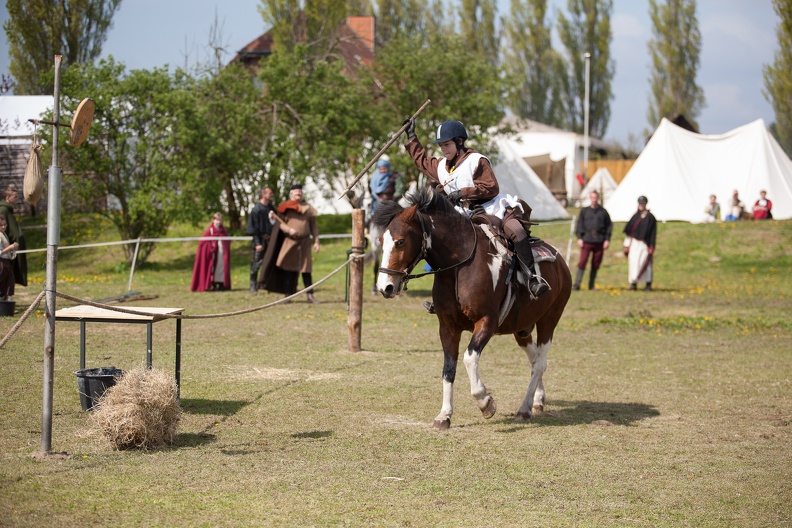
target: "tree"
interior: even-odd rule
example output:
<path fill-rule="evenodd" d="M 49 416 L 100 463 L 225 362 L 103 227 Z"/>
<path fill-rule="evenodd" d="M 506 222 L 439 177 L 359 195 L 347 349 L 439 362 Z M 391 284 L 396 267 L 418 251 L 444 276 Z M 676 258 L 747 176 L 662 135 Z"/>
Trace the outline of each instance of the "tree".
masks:
<path fill-rule="evenodd" d="M 52 94 L 52 86 L 42 82 L 42 75 L 52 70 L 55 55 L 59 54 L 63 56 L 62 70 L 66 70 L 70 65 L 89 62 L 99 56 L 114 14 L 120 5 L 121 0 L 7 0 L 8 19 L 3 25 L 9 44 L 10 65 L 9 69 L 16 81 L 15 93 L 20 94 Z"/>
<path fill-rule="evenodd" d="M 566 49 L 570 66 L 569 84 L 566 96 L 566 104 L 568 111 L 568 128 L 576 132 L 583 133 L 585 105 L 585 53 L 590 53 L 589 112 L 589 133 L 595 137 L 604 137 L 610 117 L 610 102 L 613 98 L 611 82 L 615 73 L 614 62 L 610 55 L 610 46 L 612 39 L 610 20 L 613 8 L 613 0 L 568 0 L 569 19 L 560 12 L 558 18 L 558 26 L 559 36 Z"/>
<path fill-rule="evenodd" d="M 511 88 L 507 99 L 509 107 L 513 112 L 521 117 L 560 127 L 567 125 L 563 98 L 568 82 L 563 59 L 559 53 L 552 49 L 550 25 L 546 22 L 547 0 L 512 0 L 509 18 L 504 20 L 504 27 L 506 38 L 504 61 L 506 72 L 510 80 Z"/>
<path fill-rule="evenodd" d="M 319 59 L 314 56 L 315 52 L 305 45 L 298 44 L 291 50 L 282 50 L 271 55 L 262 64 L 259 75 L 265 86 L 264 100 L 267 135 L 263 147 L 265 162 L 262 180 L 284 197 L 293 183 L 304 182 L 309 175 L 315 180 L 333 183 L 340 180 L 346 181 L 348 175 L 366 150 L 364 146 L 377 126 L 370 109 L 373 97 L 369 92 L 370 82 L 356 81 L 343 73 L 344 61 Z"/>
<path fill-rule="evenodd" d="M 248 208 L 251 198 L 251 190 L 260 187 L 259 177 L 266 160 L 261 148 L 268 133 L 264 96 L 255 79 L 242 64 L 237 63 L 193 77 L 185 77 L 185 90 L 189 90 L 191 105 L 178 107 L 179 117 L 173 127 L 173 146 L 179 178 L 183 185 L 179 200 L 173 203 L 172 217 L 197 223 L 206 220 L 215 211 L 225 210 L 231 230 L 241 229 L 241 217 Z"/>
<path fill-rule="evenodd" d="M 696 0 L 668 0 L 665 5 L 658 5 L 657 0 L 650 0 L 650 15 L 653 26 L 653 38 L 648 45 L 652 61 L 653 70 L 650 78 L 651 88 L 648 116 L 649 124 L 652 129 L 658 125 L 662 117 L 672 117 L 678 115 L 685 115 L 687 119 L 695 123 L 695 119 L 700 113 L 705 103 L 703 90 L 696 83 L 696 76 L 700 60 L 701 36 L 696 15 Z"/>
<path fill-rule="evenodd" d="M 779 47 L 775 54 L 773 65 L 763 65 L 764 82 L 765 86 L 764 95 L 773 108 L 776 120 L 774 128 L 780 144 L 791 158 L 792 156 L 792 2 L 788 0 L 773 0 L 774 9 L 778 15 L 780 20 L 776 30 Z"/>
<path fill-rule="evenodd" d="M 193 97 L 184 89 L 185 79 L 182 71 L 171 76 L 166 69 L 124 71 L 125 67 L 110 58 L 96 64 L 75 64 L 65 72 L 62 79 L 62 93 L 79 94 L 79 98 L 61 95 L 64 108 L 75 108 L 80 98 L 90 95 L 96 108 L 88 140 L 77 149 L 66 149 L 63 153 L 66 166 L 80 177 L 64 178 L 64 188 L 87 208 L 109 218 L 115 225 L 123 239 L 156 238 L 165 234 L 174 214 L 182 203 L 193 201 L 195 197 L 182 191 L 185 187 L 177 162 L 179 150 L 174 133 L 183 110 L 194 106 Z M 141 244 L 138 260 L 145 261 L 153 249 L 154 244 Z M 132 258 L 131 247 L 124 246 L 128 260 Z"/>
<path fill-rule="evenodd" d="M 493 63 L 498 63 L 499 37 L 495 27 L 495 23 L 497 12 L 497 7 L 494 0 L 462 0 L 459 10 L 461 34 L 470 51 L 482 54 L 485 58 Z"/>
<path fill-rule="evenodd" d="M 400 37 L 421 33 L 426 30 L 426 18 L 430 13 L 425 6 L 425 2 L 418 0 L 376 0 L 377 29 L 376 34 L 377 43 L 381 46 L 386 45 L 390 40 Z"/>
<path fill-rule="evenodd" d="M 390 137 L 387 131 L 392 133 L 400 127 L 403 119 L 413 113 L 430 97 L 432 103 L 418 118 L 416 132 L 425 144 L 434 137 L 434 131 L 439 124 L 449 118 L 463 121 L 471 137 L 470 144 L 488 152 L 487 129 L 498 125 L 503 116 L 500 101 L 505 85 L 497 66 L 479 55 L 466 55 L 467 44 L 461 36 L 441 32 L 411 36 L 403 36 L 392 40 L 379 52 L 374 69 L 381 90 L 377 104 L 377 121 L 384 124 L 386 128 L 375 144 L 376 149 Z M 403 153 L 403 149 L 398 149 L 390 154 L 405 157 L 397 163 L 409 174 L 417 176 L 414 166 Z M 465 56 L 465 60 L 459 60 L 459 56 Z"/>

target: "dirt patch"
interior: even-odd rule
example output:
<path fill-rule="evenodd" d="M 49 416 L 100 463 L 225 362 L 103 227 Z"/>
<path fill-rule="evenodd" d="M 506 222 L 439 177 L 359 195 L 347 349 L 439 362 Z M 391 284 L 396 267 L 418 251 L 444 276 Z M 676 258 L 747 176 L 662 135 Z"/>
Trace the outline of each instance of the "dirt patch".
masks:
<path fill-rule="evenodd" d="M 314 381 L 333 380 L 340 379 L 341 375 L 337 373 L 318 372 L 314 371 L 297 369 L 281 369 L 265 367 L 250 367 L 245 370 L 235 372 L 230 378 L 239 381 L 256 380 L 295 381 Z"/>

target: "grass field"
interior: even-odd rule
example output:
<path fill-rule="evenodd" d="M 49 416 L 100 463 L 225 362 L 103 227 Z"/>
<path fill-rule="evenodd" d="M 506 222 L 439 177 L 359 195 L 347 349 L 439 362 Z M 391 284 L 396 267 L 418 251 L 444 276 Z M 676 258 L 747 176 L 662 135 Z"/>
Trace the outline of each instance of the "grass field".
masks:
<path fill-rule="evenodd" d="M 528 385 L 529 364 L 510 336 L 495 337 L 483 353 L 479 372 L 498 403 L 498 415 L 485 421 L 471 398 L 464 368 L 458 369 L 452 429 L 440 434 L 429 427 L 440 408 L 442 359 L 435 320 L 420 304 L 430 297 L 431 277 L 412 281 L 408 292 L 391 301 L 370 294 L 371 270 L 366 268 L 362 353 L 348 353 L 343 271 L 317 289 L 318 306 L 298 301 L 239 317 L 184 321 L 181 402 L 184 411 L 174 446 L 156 451 L 115 451 L 91 430 L 90 414 L 81 410 L 74 372 L 78 368 L 79 324 L 58 322 L 56 333 L 53 450 L 68 455 L 44 462 L 30 456 L 40 451 L 44 318 L 40 309 L 1 351 L 0 522 L 2 526 L 520 526 L 792 526 L 792 221 L 703 225 L 672 223 L 659 225 L 653 293 L 626 291 L 627 266 L 617 236 L 600 272 L 596 291 L 574 292 L 548 355 L 546 412 L 526 425 L 511 421 Z M 169 243 L 157 248 L 150 263 L 136 271 L 132 289 L 158 298 L 120 305 L 185 307 L 187 314 L 220 313 L 263 305 L 280 296 L 247 294 L 248 246 L 233 244 L 233 292 L 189 293 L 195 243 Z M 118 247 L 60 252 L 58 291 L 91 300 L 126 294 L 129 275 Z M 88 366 L 134 367 L 145 362 L 144 326 L 88 325 Z M 115 231 L 90 217 L 64 220 L 62 244 L 116 239 Z M 154 367 L 173 370 L 174 323 L 154 324 Z M 325 242 L 315 260 L 315 281 L 345 262 L 349 238 Z M 31 282 L 16 295 L 19 313 L 44 287 L 43 255 L 30 258 Z M 553 224 L 533 230 L 565 253 L 570 226 Z M 194 236 L 197 230 L 183 225 L 168 236 Z M 41 247 L 45 233 L 31 233 L 29 247 Z M 5 335 L 17 319 L 0 318 L 0 334 Z"/>

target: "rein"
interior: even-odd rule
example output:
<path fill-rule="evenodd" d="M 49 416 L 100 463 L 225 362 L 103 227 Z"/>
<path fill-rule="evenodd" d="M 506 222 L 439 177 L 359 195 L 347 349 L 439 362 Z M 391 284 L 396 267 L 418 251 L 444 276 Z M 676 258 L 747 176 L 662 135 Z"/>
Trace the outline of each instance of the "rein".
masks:
<path fill-rule="evenodd" d="M 466 258 L 452 265 L 422 273 L 416 274 L 412 274 L 413 269 L 426 255 L 429 235 L 425 228 L 423 217 L 419 212 L 418 216 L 421 227 L 422 237 L 422 245 L 421 250 L 409 266 L 403 271 L 395 270 L 383 267 L 379 267 L 379 272 L 385 273 L 391 275 L 401 275 L 400 281 L 403 285 L 403 289 L 407 291 L 407 284 L 409 280 L 446 271 L 457 267 L 471 260 L 475 253 L 477 245 L 477 234 L 474 223 L 468 217 L 468 221 L 473 229 L 474 239 L 474 244 L 470 253 Z"/>

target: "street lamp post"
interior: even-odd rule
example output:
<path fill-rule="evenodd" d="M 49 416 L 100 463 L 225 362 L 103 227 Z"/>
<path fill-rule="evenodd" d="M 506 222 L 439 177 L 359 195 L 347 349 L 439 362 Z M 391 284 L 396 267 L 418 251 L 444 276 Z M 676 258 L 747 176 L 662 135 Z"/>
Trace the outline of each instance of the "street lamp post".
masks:
<path fill-rule="evenodd" d="M 584 56 L 585 58 L 585 84 L 584 107 L 584 162 L 583 173 L 585 178 L 588 179 L 589 138 L 589 122 L 590 76 L 590 62 L 591 54 L 587 52 Z"/>

